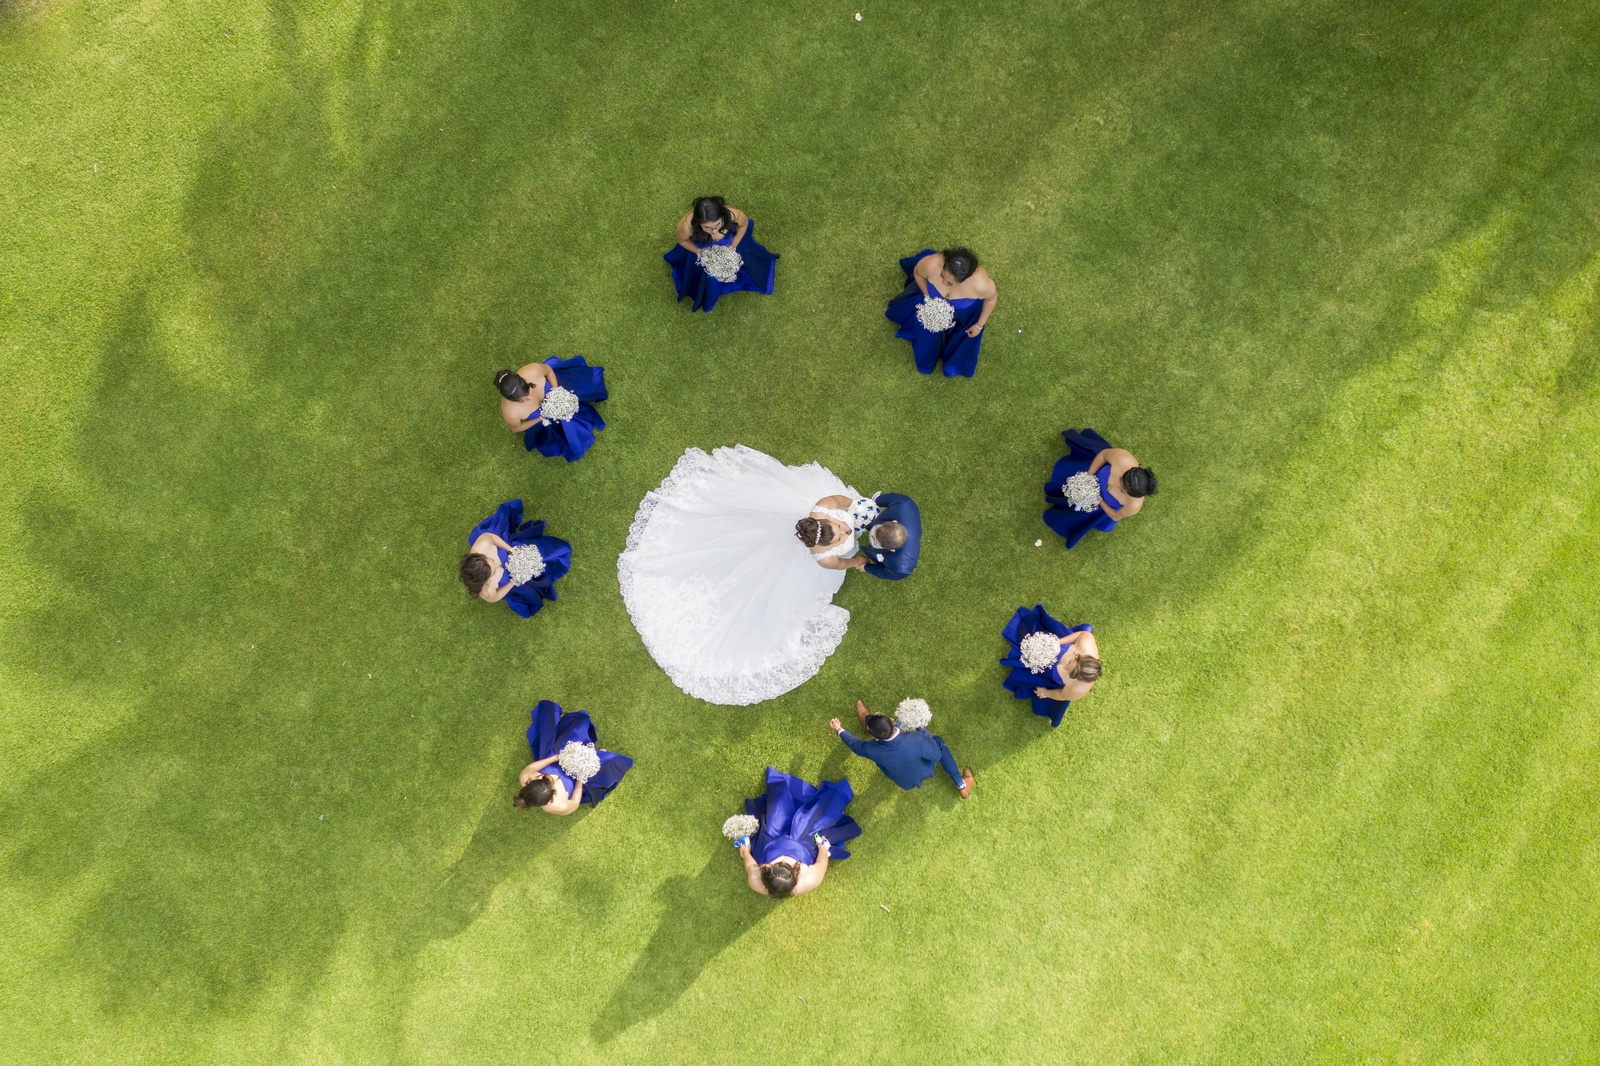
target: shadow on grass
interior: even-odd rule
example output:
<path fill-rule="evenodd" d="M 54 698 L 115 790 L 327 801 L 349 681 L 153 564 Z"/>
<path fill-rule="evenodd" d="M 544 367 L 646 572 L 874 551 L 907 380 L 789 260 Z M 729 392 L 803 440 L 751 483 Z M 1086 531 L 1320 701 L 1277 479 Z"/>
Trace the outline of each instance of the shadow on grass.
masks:
<path fill-rule="evenodd" d="M 663 909 L 661 921 L 631 970 L 594 1022 L 590 1030 L 596 1042 L 608 1042 L 641 1022 L 657 1017 L 677 1000 L 716 957 L 770 912 L 774 902 L 748 889 L 738 863 L 715 853 L 698 875 L 670 877 L 657 888 L 653 896 Z"/>

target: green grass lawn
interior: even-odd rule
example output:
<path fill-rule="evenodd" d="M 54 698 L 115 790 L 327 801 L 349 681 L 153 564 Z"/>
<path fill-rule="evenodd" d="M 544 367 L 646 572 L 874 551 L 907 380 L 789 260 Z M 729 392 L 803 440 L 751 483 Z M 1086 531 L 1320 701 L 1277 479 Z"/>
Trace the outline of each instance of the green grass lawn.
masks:
<path fill-rule="evenodd" d="M 1584 1062 L 1600 1061 L 1600 621 L 1600 338 L 1600 8 L 1575 0 L 1296 3 L 593 0 L 507 3 L 0 0 L 0 1059 L 7 1063 Z M 615 564 L 637 503 L 685 449 L 739 442 L 919 500 L 929 535 L 912 581 L 847 580 L 851 632 L 816 680 L 759 708 L 715 708 L 682 696 L 648 658 L 619 600 Z M 813 896 L 778 904 L 750 893 L 718 828 L 771 764 L 813 778 L 849 774 L 864 835 Z M 974 381 L 920 377 L 883 314 L 903 254 L 962 241 L 979 251 L 1001 291 Z M 541 697 L 586 710 L 637 767 L 605 805 L 564 820 L 511 810 L 528 709 Z M 1139 519 L 1066 553 L 1038 519 L 1061 428 L 1089 425 L 1138 454 L 1163 483 Z M 690 197 L 712 191 L 749 211 L 780 260 L 775 297 L 732 296 L 708 316 L 674 303 L 662 254 Z M 577 352 L 608 368 L 607 431 L 578 465 L 528 455 L 498 419 L 492 371 Z M 454 574 L 470 526 L 515 495 L 575 548 L 559 601 L 529 622 L 468 599 Z M 1001 626 L 1035 601 L 1098 632 L 1107 676 L 1055 732 L 1000 689 Z M 945 781 L 903 794 L 831 738 L 827 718 L 918 693 L 980 786 L 964 805 Z"/>

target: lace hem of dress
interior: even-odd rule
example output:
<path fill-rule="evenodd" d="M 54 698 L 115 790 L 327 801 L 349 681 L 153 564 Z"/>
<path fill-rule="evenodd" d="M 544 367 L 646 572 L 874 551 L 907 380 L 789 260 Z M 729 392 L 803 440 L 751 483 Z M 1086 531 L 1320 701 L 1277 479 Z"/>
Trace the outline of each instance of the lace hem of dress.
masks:
<path fill-rule="evenodd" d="M 644 496 L 629 530 L 625 549 L 618 561 L 619 586 L 631 619 L 650 655 L 678 688 L 688 695 L 717 705 L 746 706 L 770 700 L 793 690 L 817 674 L 842 641 L 851 616 L 848 610 L 829 603 L 808 621 L 801 634 L 798 653 L 782 662 L 737 674 L 702 674 L 687 665 L 671 662 L 672 638 L 678 630 L 675 622 L 658 632 L 645 623 L 648 617 L 681 619 L 686 611 L 714 610 L 715 589 L 693 590 L 680 583 L 665 583 L 634 574 L 627 553 L 637 550 L 661 500 L 682 493 L 696 477 L 733 464 L 731 460 L 690 447 L 660 486 Z M 749 449 L 737 444 L 728 451 L 731 457 Z M 650 605 L 665 602 L 672 610 L 649 610 Z"/>

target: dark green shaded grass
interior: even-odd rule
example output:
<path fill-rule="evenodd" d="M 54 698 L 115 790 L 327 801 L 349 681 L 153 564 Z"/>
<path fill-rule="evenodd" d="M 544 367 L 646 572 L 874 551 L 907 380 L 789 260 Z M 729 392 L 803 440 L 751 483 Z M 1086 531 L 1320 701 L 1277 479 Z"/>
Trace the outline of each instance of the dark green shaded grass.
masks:
<path fill-rule="evenodd" d="M 17 6 L 0 18 L 0 354 L 4 355 L 3 901 L 0 1001 L 9 1061 L 488 1061 L 554 1049 L 575 1061 L 741 1061 L 783 1039 L 796 1054 L 895 1062 L 958 1054 L 972 1061 L 1584 1061 L 1596 1056 L 1596 538 L 1597 24 L 1581 5 L 1182 5 L 907 7 L 726 6 L 662 5 L 198 7 Z M 923 568 L 907 583 L 846 582 L 852 630 L 817 680 L 759 709 L 713 709 L 678 694 L 644 654 L 617 595 L 614 564 L 636 505 L 686 447 L 737 442 L 919 499 L 929 531 Z M 801 774 L 852 777 L 865 837 L 817 895 L 777 906 L 749 894 L 715 829 L 770 763 Z M 881 314 L 902 254 L 959 240 L 977 248 L 1003 289 L 975 382 L 921 378 Z M 567 820 L 519 816 L 508 807 L 528 707 L 541 696 L 595 712 L 602 736 L 640 764 L 611 802 Z M 1067 426 L 1092 425 L 1157 468 L 1164 488 L 1139 520 L 1070 554 L 1046 543 L 1037 494 Z M 608 431 L 575 467 L 527 456 L 499 424 L 487 381 L 495 367 L 575 351 L 609 368 Z M 576 546 L 560 602 L 529 623 L 466 601 L 451 571 L 471 524 L 513 494 Z M 673 304 L 660 255 L 689 196 L 724 191 L 782 256 L 776 297 L 733 297 L 707 317 Z M 1017 605 L 1039 602 L 1102 633 L 1107 680 L 1053 733 L 998 688 L 999 629 Z M 848 759 L 823 726 L 859 696 L 883 706 L 915 692 L 981 785 L 968 805 L 942 785 L 904 795 Z M 705 63 L 708 27 L 726 44 L 715 78 Z"/>

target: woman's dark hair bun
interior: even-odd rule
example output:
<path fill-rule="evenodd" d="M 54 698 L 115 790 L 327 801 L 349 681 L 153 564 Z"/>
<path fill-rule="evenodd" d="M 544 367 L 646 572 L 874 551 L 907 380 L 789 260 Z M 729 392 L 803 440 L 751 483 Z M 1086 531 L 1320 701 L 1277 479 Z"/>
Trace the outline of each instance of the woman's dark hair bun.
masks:
<path fill-rule="evenodd" d="M 514 402 L 522 400 L 528 395 L 529 387 L 526 381 L 517 373 L 509 369 L 503 369 L 496 372 L 494 382 L 503 397 Z"/>
<path fill-rule="evenodd" d="M 1129 496 L 1137 498 L 1149 496 L 1156 494 L 1158 490 L 1156 477 L 1151 469 L 1145 467 L 1137 466 L 1131 468 L 1122 475 L 1122 486 Z"/>
<path fill-rule="evenodd" d="M 471 595 L 479 596 L 492 571 L 489 561 L 483 555 L 470 551 L 462 557 L 459 566 L 459 577 Z"/>
<path fill-rule="evenodd" d="M 796 525 L 796 537 L 808 548 L 820 545 L 826 546 L 833 540 L 834 532 L 831 526 L 809 516 L 800 520 Z"/>
<path fill-rule="evenodd" d="M 541 774 L 522 787 L 514 800 L 514 806 L 518 809 L 525 809 L 531 807 L 544 807 L 550 803 L 554 795 L 554 787 L 546 776 Z"/>
<path fill-rule="evenodd" d="M 772 898 L 781 899 L 790 897 L 798 881 L 798 871 L 790 863 L 774 863 L 761 869 L 762 880 Z"/>
<path fill-rule="evenodd" d="M 944 269 L 959 282 L 964 281 L 973 274 L 978 265 L 978 259 L 972 251 L 962 246 L 947 249 L 941 253 L 944 259 Z"/>

